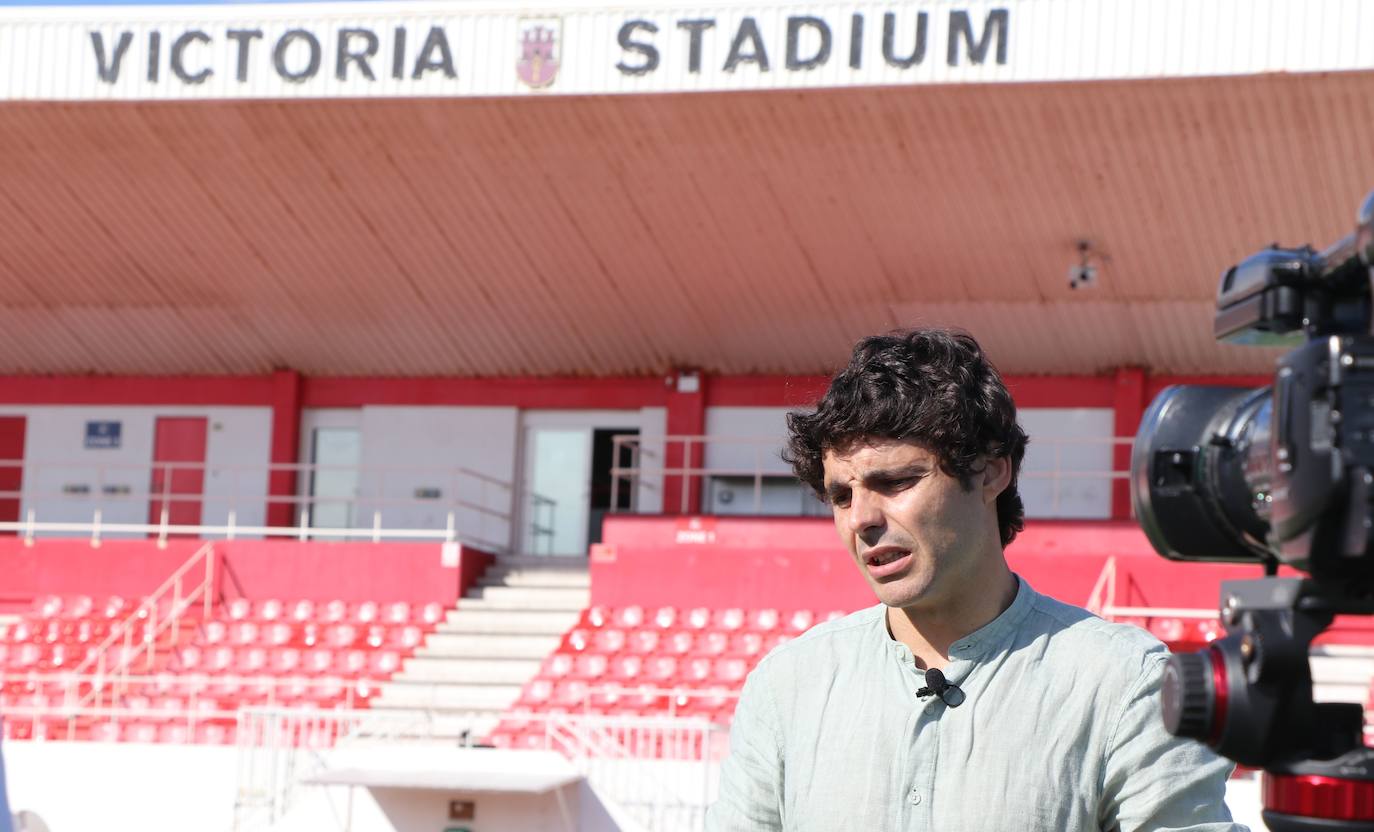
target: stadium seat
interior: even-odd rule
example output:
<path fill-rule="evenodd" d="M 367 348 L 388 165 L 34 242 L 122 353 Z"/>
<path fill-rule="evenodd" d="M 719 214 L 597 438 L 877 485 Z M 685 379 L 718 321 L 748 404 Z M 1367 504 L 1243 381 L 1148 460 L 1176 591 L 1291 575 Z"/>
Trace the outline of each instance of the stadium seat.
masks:
<path fill-rule="evenodd" d="M 381 623 L 391 626 L 398 626 L 410 623 L 412 613 L 410 604 L 406 602 L 394 602 L 386 605 L 382 612 Z"/>
<path fill-rule="evenodd" d="M 373 601 L 365 601 L 358 604 L 354 607 L 351 619 L 354 623 L 364 625 L 373 623 L 378 620 L 380 613 L 379 605 Z"/>
<path fill-rule="evenodd" d="M 591 648 L 596 652 L 604 654 L 614 654 L 619 652 L 624 648 L 626 641 L 625 631 L 621 629 L 607 628 L 596 631 L 592 639 Z"/>
<path fill-rule="evenodd" d="M 253 604 L 249 599 L 243 598 L 238 598 L 231 601 L 225 606 L 224 613 L 227 618 L 232 621 L 238 621 L 247 620 L 251 618 L 253 610 Z"/>
<path fill-rule="evenodd" d="M 269 599 L 264 599 L 258 602 L 254 611 L 254 616 L 257 621 L 262 622 L 271 622 L 283 619 L 285 611 L 285 607 L 282 601 L 278 599 L 271 598 Z"/>
<path fill-rule="evenodd" d="M 626 646 L 629 652 L 640 655 L 653 653 L 657 649 L 660 642 L 660 636 L 658 632 L 651 630 L 638 630 L 633 632 L 628 636 Z"/>
<path fill-rule="evenodd" d="M 304 623 L 313 620 L 315 615 L 315 606 L 313 602 L 309 600 L 298 600 L 289 605 L 286 618 L 291 622 L 300 623 Z"/>

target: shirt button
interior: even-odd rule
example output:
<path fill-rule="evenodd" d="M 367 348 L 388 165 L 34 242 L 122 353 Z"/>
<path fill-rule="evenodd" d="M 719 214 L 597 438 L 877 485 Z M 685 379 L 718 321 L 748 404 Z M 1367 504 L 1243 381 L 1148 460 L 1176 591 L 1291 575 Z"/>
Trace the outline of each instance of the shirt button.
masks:
<path fill-rule="evenodd" d="M 914 789 L 910 791 L 909 799 L 912 805 L 919 805 L 921 801 L 921 796 L 917 790 Z"/>

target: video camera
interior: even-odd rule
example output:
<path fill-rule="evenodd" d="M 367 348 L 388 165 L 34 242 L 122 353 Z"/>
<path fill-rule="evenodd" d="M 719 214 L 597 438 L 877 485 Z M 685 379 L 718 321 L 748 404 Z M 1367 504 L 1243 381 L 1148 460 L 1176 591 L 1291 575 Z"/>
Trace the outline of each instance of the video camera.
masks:
<path fill-rule="evenodd" d="M 1176 735 L 1201 740 L 1238 763 L 1263 768 L 1264 822 L 1275 832 L 1374 830 L 1374 751 L 1363 744 L 1363 707 L 1347 703 L 1314 703 L 1309 658 L 1310 642 L 1340 614 L 1374 615 L 1374 196 L 1371 192 L 1359 210 L 1355 232 L 1326 249 L 1269 247 L 1226 271 L 1220 280 L 1214 329 L 1218 340 L 1258 344 L 1296 343 L 1280 360 L 1271 386 L 1255 389 L 1179 385 L 1163 390 L 1145 413 L 1132 450 L 1131 487 L 1137 518 L 1156 551 L 1176 560 L 1249 562 L 1264 566 L 1264 578 L 1222 583 L 1220 615 L 1228 634 L 1199 652 L 1172 655 L 1162 684 L 1165 726 Z M 1306 575 L 1280 578 L 1281 564 Z"/>

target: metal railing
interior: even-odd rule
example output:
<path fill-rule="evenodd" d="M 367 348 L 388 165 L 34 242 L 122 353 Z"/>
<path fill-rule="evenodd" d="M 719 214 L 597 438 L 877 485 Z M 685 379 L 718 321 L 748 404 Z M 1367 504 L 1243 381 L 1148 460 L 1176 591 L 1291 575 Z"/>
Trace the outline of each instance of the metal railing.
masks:
<path fill-rule="evenodd" d="M 782 441 L 779 437 L 686 435 L 671 435 L 650 439 L 637 434 L 619 434 L 612 437 L 611 506 L 619 506 L 621 494 L 629 494 L 629 513 L 639 513 L 642 492 L 652 491 L 668 492 L 670 483 L 676 486 L 678 506 L 662 506 L 663 510 L 687 513 L 694 493 L 701 493 L 711 479 L 724 478 L 748 479 L 752 484 L 752 509 L 755 514 L 763 513 L 765 488 L 773 482 L 794 483 L 789 470 L 781 464 Z M 1068 457 L 1073 450 L 1105 448 L 1110 459 L 1118 447 L 1129 447 L 1134 441 L 1131 436 L 1064 439 L 1034 439 L 1030 448 L 1038 454 L 1041 448 L 1052 448 L 1053 455 L 1047 464 L 1031 455 L 1018 476 L 1023 497 L 1036 488 L 1048 487 L 1050 504 L 1048 517 L 1062 516 L 1064 483 L 1085 481 L 1100 482 L 1110 492 L 1112 482 L 1129 480 L 1129 467 L 1118 467 L 1111 458 L 1106 467 L 1074 467 Z M 742 454 L 735 450 L 724 451 L 724 456 L 753 458 L 750 465 L 691 465 L 694 454 L 701 455 L 709 447 L 747 450 Z M 668 466 L 669 456 L 684 460 L 684 464 Z M 618 464 L 627 457 L 629 465 Z"/>
<path fill-rule="evenodd" d="M 213 609 L 216 562 L 213 544 L 206 542 L 128 616 L 114 625 L 106 638 L 80 663 L 70 672 L 74 678 L 93 672 L 95 680 L 86 693 L 81 695 L 77 686 L 68 686 L 64 702 L 78 709 L 102 702 L 104 697 L 120 690 L 127 682 L 130 667 L 141 657 L 147 670 L 153 667 L 165 635 L 168 647 L 176 645 L 185 614 L 196 604 L 201 604 L 203 620 L 208 620 Z M 198 568 L 203 570 L 198 581 L 188 586 L 192 573 Z M 134 645 L 137 630 L 139 643 Z"/>
<path fill-rule="evenodd" d="M 548 519 L 556 504 L 552 499 L 535 493 L 521 494 L 514 484 L 465 467 L 353 466 L 301 464 L 217 465 L 195 462 L 117 463 L 95 465 L 85 462 L 0 460 L 0 468 L 23 469 L 23 489 L 0 491 L 0 502 L 19 506 L 18 519 L 0 522 L 0 532 L 18 533 L 30 541 L 38 535 L 89 536 L 94 545 L 109 536 L 148 536 L 164 545 L 169 536 L 183 535 L 209 538 L 280 537 L 303 539 L 421 540 L 460 541 L 496 552 L 510 552 L 523 543 L 516 524 L 522 498 L 528 503 L 525 516 L 533 542 L 553 535 Z M 339 496 L 320 486 L 331 478 L 344 480 L 350 493 Z M 284 474 L 296 480 L 294 493 L 282 493 L 274 485 Z"/>
<path fill-rule="evenodd" d="M 543 714 L 508 717 L 535 726 L 536 749 L 559 752 L 584 776 L 603 802 L 611 803 L 643 829 L 694 832 L 704 828 L 705 809 L 713 797 L 719 765 L 727 750 L 726 730 L 705 720 Z M 239 786 L 235 809 L 235 829 L 243 832 L 264 827 L 282 819 L 298 801 L 303 785 L 329 768 L 330 752 L 441 742 L 449 747 L 477 748 L 494 721 L 489 715 L 469 715 L 470 730 L 461 733 L 458 740 L 440 738 L 436 729 L 443 724 L 446 738 L 453 732 L 452 719 L 441 722 L 432 712 L 312 711 L 254 708 L 238 712 Z"/>

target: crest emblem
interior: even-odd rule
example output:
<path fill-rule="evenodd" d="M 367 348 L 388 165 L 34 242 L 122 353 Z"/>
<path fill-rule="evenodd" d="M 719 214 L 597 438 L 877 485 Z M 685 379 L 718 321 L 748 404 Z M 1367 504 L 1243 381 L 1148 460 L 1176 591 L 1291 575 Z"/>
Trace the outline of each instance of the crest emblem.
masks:
<path fill-rule="evenodd" d="M 529 87 L 536 89 L 546 88 L 554 82 L 560 65 L 561 53 L 561 19 L 555 18 L 521 20 L 519 34 L 519 56 L 516 67 L 518 78 Z"/>

